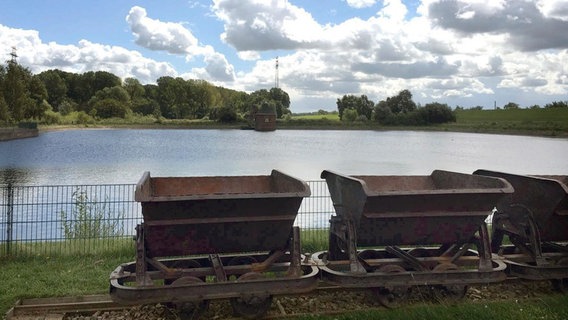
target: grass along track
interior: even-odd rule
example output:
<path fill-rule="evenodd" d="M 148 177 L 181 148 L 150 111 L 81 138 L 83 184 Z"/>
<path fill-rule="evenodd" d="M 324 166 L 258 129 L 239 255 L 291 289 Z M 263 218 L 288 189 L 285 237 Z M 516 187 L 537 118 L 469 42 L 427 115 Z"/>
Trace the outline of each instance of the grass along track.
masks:
<path fill-rule="evenodd" d="M 555 293 L 547 281 L 525 281 L 513 279 L 505 283 L 470 287 L 465 299 L 458 302 L 432 302 L 422 290 L 414 289 L 399 309 L 387 309 L 382 307 L 370 290 L 360 289 L 348 290 L 326 287 L 308 294 L 296 296 L 276 296 L 265 319 L 375 319 L 379 318 L 400 319 L 452 319 L 466 315 L 464 319 L 491 319 L 495 318 L 520 320 L 529 319 L 568 319 L 568 296 Z M 154 320 L 159 319 L 178 319 L 176 312 L 161 305 L 132 306 L 126 307 L 114 304 L 108 295 L 36 299 L 23 299 L 7 314 L 7 320 L 33 319 L 73 319 L 77 320 L 128 319 Z M 211 301 L 209 309 L 202 315 L 202 319 L 234 319 L 229 302 L 225 300 Z"/>

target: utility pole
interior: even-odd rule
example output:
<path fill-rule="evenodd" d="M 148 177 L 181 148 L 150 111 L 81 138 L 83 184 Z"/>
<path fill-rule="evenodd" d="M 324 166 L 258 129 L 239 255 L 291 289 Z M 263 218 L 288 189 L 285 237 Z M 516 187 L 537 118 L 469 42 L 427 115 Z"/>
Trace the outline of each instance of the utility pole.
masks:
<path fill-rule="evenodd" d="M 275 88 L 279 88 L 279 63 L 278 56 L 276 57 L 275 70 Z"/>
<path fill-rule="evenodd" d="M 17 62 L 17 50 L 15 46 L 12 46 L 12 50 L 10 54 L 11 58 L 10 62 L 16 64 Z"/>

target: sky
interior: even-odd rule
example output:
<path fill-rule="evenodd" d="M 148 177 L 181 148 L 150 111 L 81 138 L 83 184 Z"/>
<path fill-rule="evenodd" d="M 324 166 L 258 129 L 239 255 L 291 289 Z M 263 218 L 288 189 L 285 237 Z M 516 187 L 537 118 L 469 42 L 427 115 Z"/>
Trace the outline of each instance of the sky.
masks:
<path fill-rule="evenodd" d="M 568 100 L 568 0 L 229 0 L 198 1 L 192 0 L 2 0 L 0 7 L 0 51 L 8 61 L 14 46 L 20 64 L 36 74 L 51 68 L 77 73 L 104 70 L 123 78 L 134 77 L 144 84 L 151 84 L 163 76 L 202 79 L 227 88 L 249 92 L 278 86 L 290 95 L 291 111 L 295 113 L 337 109 L 336 100 L 346 94 L 365 95 L 376 103 L 407 88 L 412 93 L 414 101 L 423 104 L 434 102 L 446 103 L 450 106 L 495 108 L 513 102 L 525 107 Z"/>

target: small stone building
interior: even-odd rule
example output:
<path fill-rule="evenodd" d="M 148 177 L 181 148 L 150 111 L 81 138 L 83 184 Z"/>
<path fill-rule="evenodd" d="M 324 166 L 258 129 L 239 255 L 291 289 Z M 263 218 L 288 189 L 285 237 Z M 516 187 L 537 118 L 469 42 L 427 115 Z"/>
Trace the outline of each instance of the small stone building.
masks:
<path fill-rule="evenodd" d="M 257 113 L 256 112 L 254 121 L 255 125 L 255 130 L 258 131 L 272 131 L 276 130 L 276 114 L 274 113 Z"/>

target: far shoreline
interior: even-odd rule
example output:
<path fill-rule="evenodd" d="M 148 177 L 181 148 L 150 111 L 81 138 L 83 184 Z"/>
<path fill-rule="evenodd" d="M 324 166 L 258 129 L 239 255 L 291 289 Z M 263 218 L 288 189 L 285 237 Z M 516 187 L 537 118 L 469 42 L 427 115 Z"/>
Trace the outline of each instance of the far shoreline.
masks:
<path fill-rule="evenodd" d="M 434 126 L 381 126 L 365 124 L 346 124 L 316 123 L 308 124 L 278 123 L 276 130 L 356 130 L 383 131 L 409 131 L 469 133 L 526 136 L 532 136 L 552 138 L 568 138 L 568 132 L 561 131 L 557 131 L 553 129 L 543 130 L 514 130 L 492 129 L 466 126 L 454 127 L 452 125 Z M 205 123 L 179 124 L 103 124 L 73 125 L 39 126 L 39 133 L 48 132 L 74 130 L 108 130 L 112 129 L 133 130 L 254 130 L 245 123 L 234 123 L 230 124 L 212 123 Z M 259 132 L 259 134 L 265 134 L 265 132 Z"/>

